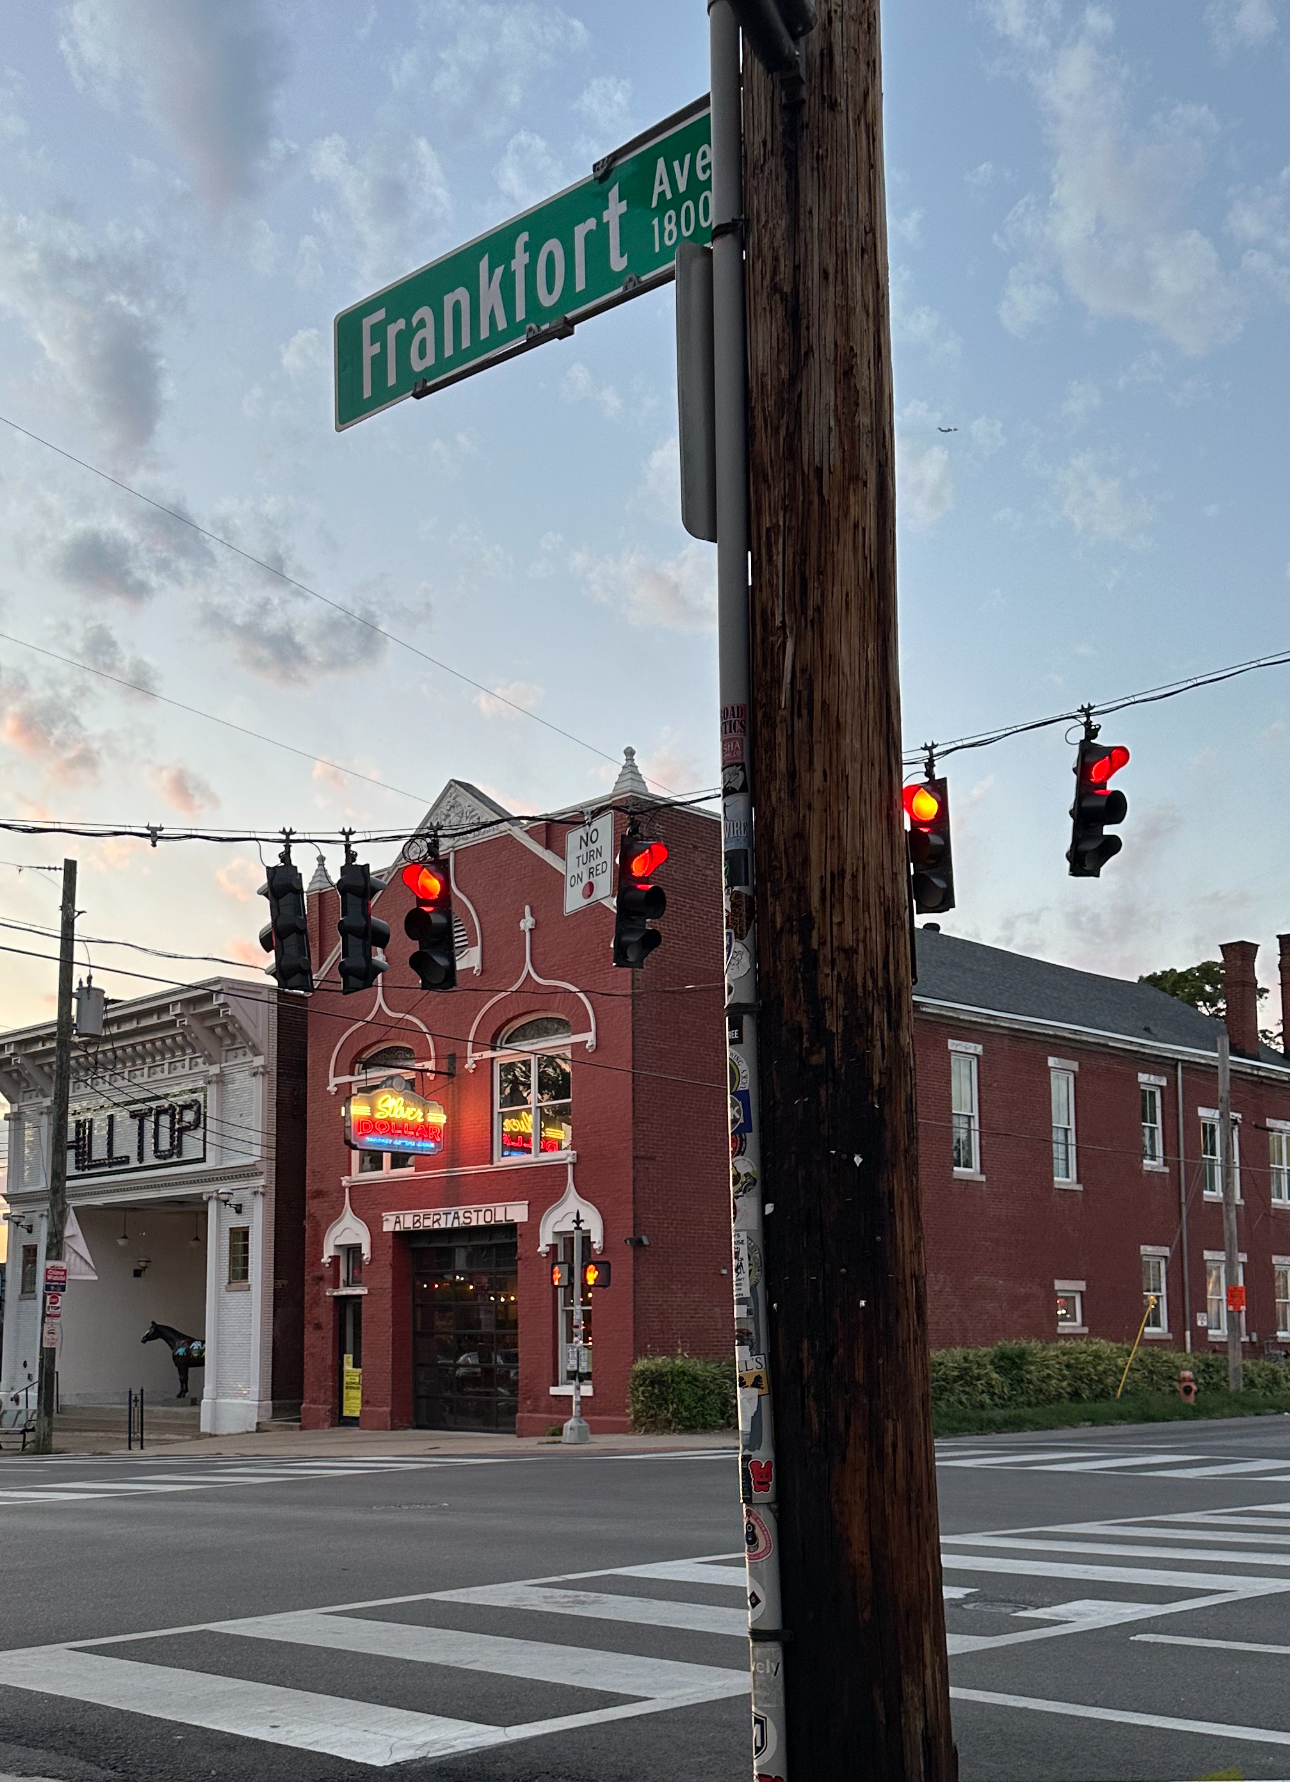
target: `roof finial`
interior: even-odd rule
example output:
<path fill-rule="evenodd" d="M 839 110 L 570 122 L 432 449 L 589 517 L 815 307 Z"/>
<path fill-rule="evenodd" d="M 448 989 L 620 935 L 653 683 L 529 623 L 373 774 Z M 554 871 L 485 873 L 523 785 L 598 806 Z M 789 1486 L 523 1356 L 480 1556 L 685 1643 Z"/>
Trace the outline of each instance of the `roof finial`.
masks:
<path fill-rule="evenodd" d="M 648 787 L 635 759 L 635 749 L 627 745 L 624 749 L 624 763 L 614 784 L 611 796 L 648 796 Z"/>

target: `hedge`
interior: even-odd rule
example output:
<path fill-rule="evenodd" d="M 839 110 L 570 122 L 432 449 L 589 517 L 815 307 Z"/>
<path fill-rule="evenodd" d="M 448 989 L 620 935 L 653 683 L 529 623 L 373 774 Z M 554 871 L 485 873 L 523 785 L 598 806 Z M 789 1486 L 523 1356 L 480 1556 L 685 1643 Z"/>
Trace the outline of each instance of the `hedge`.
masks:
<path fill-rule="evenodd" d="M 992 1409 L 1114 1399 L 1131 1345 L 1095 1339 L 1073 1339 L 1060 1342 L 1003 1342 L 988 1348 L 952 1348 L 930 1353 L 932 1405 L 934 1409 Z M 632 1425 L 639 1432 L 707 1431 L 733 1428 L 737 1422 L 734 1362 L 680 1356 L 639 1358 L 632 1367 L 629 1396 Z M 1226 1390 L 1227 1354 L 1208 1350 L 1191 1353 L 1141 1345 L 1126 1379 L 1125 1393 L 1176 1394 L 1179 1370 L 1190 1367 L 1200 1392 Z M 1244 1362 L 1244 1385 L 1251 1393 L 1290 1401 L 1290 1362 L 1253 1357 Z"/>
<path fill-rule="evenodd" d="M 737 1424 L 737 1410 L 734 1360 L 705 1360 L 680 1356 L 639 1358 L 632 1367 L 629 1391 L 629 1407 L 634 1430 L 649 1433 L 730 1429 Z"/>

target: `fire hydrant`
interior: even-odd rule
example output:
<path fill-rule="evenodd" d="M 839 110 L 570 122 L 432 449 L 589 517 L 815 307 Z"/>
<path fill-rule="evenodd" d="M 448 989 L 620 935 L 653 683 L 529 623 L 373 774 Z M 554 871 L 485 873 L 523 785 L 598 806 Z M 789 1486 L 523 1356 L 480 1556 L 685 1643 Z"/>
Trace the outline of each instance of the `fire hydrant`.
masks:
<path fill-rule="evenodd" d="M 1194 1403 L 1197 1395 L 1197 1387 L 1193 1372 L 1188 1369 L 1182 1369 L 1178 1377 L 1178 1389 L 1180 1397 L 1189 1405 Z"/>

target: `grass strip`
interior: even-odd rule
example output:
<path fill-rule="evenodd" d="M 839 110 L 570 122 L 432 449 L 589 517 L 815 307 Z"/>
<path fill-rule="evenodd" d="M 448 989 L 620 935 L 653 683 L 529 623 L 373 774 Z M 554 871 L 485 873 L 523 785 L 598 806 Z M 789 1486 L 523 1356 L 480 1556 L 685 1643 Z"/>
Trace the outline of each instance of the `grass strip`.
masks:
<path fill-rule="evenodd" d="M 1290 1415 L 1290 1395 L 1272 1396 L 1212 1389 L 1199 1394 L 1194 1406 L 1162 1393 L 1125 1394 L 1121 1399 L 1058 1402 L 1036 1406 L 964 1407 L 942 1406 L 933 1408 L 934 1431 L 937 1437 L 1138 1423 L 1181 1422 L 1266 1415 Z"/>

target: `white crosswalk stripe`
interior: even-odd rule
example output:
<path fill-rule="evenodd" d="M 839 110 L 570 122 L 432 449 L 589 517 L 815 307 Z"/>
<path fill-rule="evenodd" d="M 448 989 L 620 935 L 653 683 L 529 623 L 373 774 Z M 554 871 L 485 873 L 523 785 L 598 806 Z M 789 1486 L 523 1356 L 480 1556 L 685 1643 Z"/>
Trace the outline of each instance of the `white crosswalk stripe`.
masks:
<path fill-rule="evenodd" d="M 322 1462 L 287 1460 L 187 1468 L 181 1471 L 124 1471 L 110 1479 L 72 1479 L 57 1475 L 21 1486 L 0 1485 L 0 1506 L 103 1500 L 126 1497 L 347 1478 L 357 1476 L 503 1464 L 499 1456 L 434 1456 L 419 1458 L 376 1457 Z"/>
<path fill-rule="evenodd" d="M 942 1467 L 969 1470 L 1018 1470 L 1042 1472 L 1193 1479 L 1253 1479 L 1268 1483 L 1290 1482 L 1290 1459 L 1221 1457 L 1156 1446 L 1125 1450 L 1121 1445 L 1100 1450 L 1086 1445 L 1080 1448 L 1022 1448 L 1011 1450 L 939 1450 L 936 1464 Z"/>

